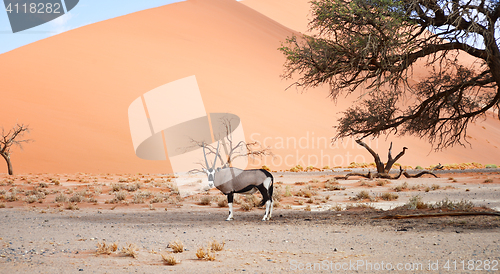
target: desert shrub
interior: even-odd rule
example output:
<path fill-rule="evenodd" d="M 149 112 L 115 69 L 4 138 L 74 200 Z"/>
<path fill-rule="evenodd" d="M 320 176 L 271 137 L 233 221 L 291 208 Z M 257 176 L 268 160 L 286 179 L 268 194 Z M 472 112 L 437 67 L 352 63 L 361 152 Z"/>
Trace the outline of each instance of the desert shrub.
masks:
<path fill-rule="evenodd" d="M 85 198 L 81 193 L 76 193 L 71 197 L 69 198 L 69 202 L 71 203 L 75 203 L 82 202 L 86 199 Z"/>
<path fill-rule="evenodd" d="M 215 239 L 210 242 L 209 241 L 209 246 L 212 251 L 222 251 L 225 245 L 225 242 L 220 243 L 216 240 Z"/>
<path fill-rule="evenodd" d="M 293 172 L 299 172 L 304 170 L 304 169 L 301 165 L 297 165 L 297 166 L 291 168 L 290 171 Z"/>
<path fill-rule="evenodd" d="M 210 205 L 212 200 L 212 197 L 209 195 L 204 195 L 200 198 L 200 202 L 198 202 L 202 205 Z"/>
<path fill-rule="evenodd" d="M 117 192 L 115 192 L 115 196 L 114 200 L 118 201 L 122 201 L 126 199 L 127 194 L 128 193 L 122 190 L 121 190 Z"/>
<path fill-rule="evenodd" d="M 335 179 L 330 179 L 325 182 L 325 189 L 329 191 L 345 190 L 345 187 L 338 184 L 340 183 Z"/>
<path fill-rule="evenodd" d="M 342 206 L 340 204 L 336 204 L 329 209 L 332 211 L 342 211 Z"/>
<path fill-rule="evenodd" d="M 470 201 L 462 200 L 459 202 L 455 202 L 451 201 L 447 198 L 446 198 L 439 202 L 438 202 L 431 206 L 432 208 L 437 209 L 459 210 L 462 211 L 470 211 L 474 206 L 472 202 Z"/>
<path fill-rule="evenodd" d="M 380 179 L 376 180 L 376 185 L 379 186 L 383 186 L 390 183 L 388 180 L 383 180 Z"/>
<path fill-rule="evenodd" d="M 279 201 L 277 202 L 281 201 L 283 194 L 282 187 L 280 186 L 278 187 L 274 187 L 272 197 L 273 201 Z"/>
<path fill-rule="evenodd" d="M 224 196 L 220 196 L 217 202 L 217 205 L 220 207 L 228 207 L 228 202 L 226 197 Z"/>
<path fill-rule="evenodd" d="M 398 195 L 394 193 L 384 193 L 380 195 L 379 198 L 383 200 L 389 201 L 396 200 L 399 198 L 399 195 Z"/>
<path fill-rule="evenodd" d="M 245 203 L 241 203 L 241 209 L 245 210 L 243 211 L 248 211 L 253 210 L 251 209 L 255 206 L 254 205 L 253 203 L 243 202 Z"/>
<path fill-rule="evenodd" d="M 165 199 L 165 195 L 164 195 L 161 193 L 156 193 L 150 201 L 151 205 L 153 203 L 162 203 Z"/>
<path fill-rule="evenodd" d="M 351 197 L 351 200 L 357 201 L 362 200 L 368 199 L 371 200 L 371 199 L 370 195 L 368 191 L 360 191 L 360 192 L 355 195 L 357 196 Z"/>
<path fill-rule="evenodd" d="M 31 195 L 25 198 L 25 202 L 30 203 L 38 202 L 38 197 L 35 195 Z"/>
<path fill-rule="evenodd" d="M 416 209 L 424 209 L 429 208 L 429 205 L 425 203 L 422 201 L 422 197 L 419 195 L 415 195 L 417 196 L 412 196 L 407 203 L 402 206 L 405 209 L 415 210 Z"/>
<path fill-rule="evenodd" d="M 177 253 L 182 253 L 184 250 L 184 245 L 180 240 L 176 240 L 174 241 L 169 243 L 168 247 L 172 248 L 172 252 Z"/>
<path fill-rule="evenodd" d="M 483 183 L 491 183 L 494 181 L 492 179 L 488 178 L 484 180 Z"/>
<path fill-rule="evenodd" d="M 100 243 L 98 241 L 97 246 L 96 255 L 104 254 L 108 255 L 112 253 L 113 252 L 117 251 L 118 247 L 117 243 L 114 243 L 109 245 L 105 242 Z"/>
<path fill-rule="evenodd" d="M 141 194 L 143 193 L 135 193 L 133 197 L 132 203 L 136 204 L 140 204 L 144 203 L 144 195 Z"/>
<path fill-rule="evenodd" d="M 165 264 L 170 265 L 175 265 L 180 263 L 180 261 L 172 254 L 161 254 L 162 259 Z"/>
<path fill-rule="evenodd" d="M 271 172 L 270 168 L 265 165 L 264 165 L 260 168 L 265 170 Z"/>
<path fill-rule="evenodd" d="M 11 192 L 4 196 L 4 199 L 8 202 L 13 202 L 19 200 L 18 196 L 17 198 L 17 193 L 13 192 Z"/>
<path fill-rule="evenodd" d="M 292 196 L 291 192 L 291 188 L 288 184 L 285 188 L 285 192 L 284 196 L 287 197 L 288 197 Z"/>
<path fill-rule="evenodd" d="M 305 190 L 303 195 L 305 195 L 303 196 L 309 198 L 313 197 L 313 195 L 311 191 L 309 190 Z"/>
<path fill-rule="evenodd" d="M 68 197 L 62 193 L 59 193 L 56 197 L 54 201 L 57 203 L 64 203 L 68 201 Z"/>
<path fill-rule="evenodd" d="M 394 188 L 395 191 L 400 192 L 404 190 L 408 189 L 408 184 L 409 183 L 405 182 L 404 183 L 399 185 Z"/>
<path fill-rule="evenodd" d="M 493 164 L 488 164 L 484 167 L 487 168 L 497 168 L 497 165 Z"/>
<path fill-rule="evenodd" d="M 67 210 L 79 210 L 78 204 L 76 203 L 68 203 L 66 207 Z"/>
<path fill-rule="evenodd" d="M 60 184 L 60 182 L 58 178 L 52 178 L 49 180 L 57 186 L 61 185 Z"/>
<path fill-rule="evenodd" d="M 135 258 L 137 258 L 138 254 L 138 249 L 136 245 L 131 243 L 123 247 L 122 248 L 121 253 L 125 255 L 125 256 L 129 256 Z"/>
<path fill-rule="evenodd" d="M 418 165 L 414 168 L 417 170 L 423 170 L 423 167 L 422 167 Z"/>
<path fill-rule="evenodd" d="M 365 180 L 361 180 L 360 182 L 360 186 L 374 187 L 370 184 L 370 183 Z"/>

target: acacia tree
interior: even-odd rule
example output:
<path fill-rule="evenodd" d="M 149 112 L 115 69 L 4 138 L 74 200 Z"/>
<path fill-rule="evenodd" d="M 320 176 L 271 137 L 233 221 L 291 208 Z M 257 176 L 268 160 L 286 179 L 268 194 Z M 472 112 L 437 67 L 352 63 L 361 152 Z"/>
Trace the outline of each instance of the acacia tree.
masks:
<path fill-rule="evenodd" d="M 426 138 L 438 149 L 464 143 L 468 125 L 491 109 L 499 111 L 500 93 L 500 55 L 498 38 L 500 26 L 500 1 L 495 0 L 311 0 L 313 18 L 310 24 L 310 31 L 316 34 L 289 37 L 280 49 L 286 57 L 284 78 L 291 78 L 298 74 L 297 86 L 307 88 L 327 84 L 331 86 L 330 95 L 335 99 L 340 93 L 348 94 L 360 87 L 366 91 L 358 103 L 348 108 L 338 122 L 336 139 L 350 136 L 360 139 L 369 136 L 375 137 L 389 133 L 400 135 L 408 134 Z M 429 76 L 416 84 L 411 84 L 412 70 L 423 65 L 428 66 Z M 474 56 L 477 61 L 472 65 L 461 64 L 459 53 Z"/>
<path fill-rule="evenodd" d="M 32 141 L 29 139 L 21 139 L 25 132 L 29 132 L 29 127 L 23 124 L 16 124 L 12 129 L 6 132 L 2 126 L 2 133 L 0 137 L 0 153 L 7 162 L 8 170 L 8 175 L 13 175 L 13 169 L 10 157 L 11 153 L 11 146 L 16 145 L 22 148 L 22 143 L 26 143 Z"/>

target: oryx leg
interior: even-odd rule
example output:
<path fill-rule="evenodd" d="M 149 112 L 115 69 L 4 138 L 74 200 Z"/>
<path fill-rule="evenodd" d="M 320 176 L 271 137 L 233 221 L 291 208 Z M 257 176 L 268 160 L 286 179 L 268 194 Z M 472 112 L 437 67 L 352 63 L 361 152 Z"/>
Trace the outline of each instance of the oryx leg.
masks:
<path fill-rule="evenodd" d="M 231 193 L 227 195 L 228 204 L 229 210 L 229 215 L 227 219 L 225 220 L 228 221 L 235 219 L 233 217 L 233 203 L 234 195 L 235 194 Z"/>
<path fill-rule="evenodd" d="M 269 213 L 268 220 L 272 217 L 273 206 L 274 202 L 272 198 L 273 196 L 273 186 L 271 182 L 270 188 L 269 186 L 268 191 L 271 203 L 270 204 L 270 209 Z"/>
<path fill-rule="evenodd" d="M 268 188 L 266 188 L 266 184 L 267 183 L 260 184 L 262 185 L 257 186 L 258 189 L 262 195 L 264 201 L 266 201 L 265 204 L 266 205 L 265 214 L 262 220 L 264 221 L 269 220 L 270 216 L 270 211 L 272 204 L 272 199 L 270 195 L 269 194 Z M 268 187 L 270 185 L 268 184 L 267 184 Z"/>

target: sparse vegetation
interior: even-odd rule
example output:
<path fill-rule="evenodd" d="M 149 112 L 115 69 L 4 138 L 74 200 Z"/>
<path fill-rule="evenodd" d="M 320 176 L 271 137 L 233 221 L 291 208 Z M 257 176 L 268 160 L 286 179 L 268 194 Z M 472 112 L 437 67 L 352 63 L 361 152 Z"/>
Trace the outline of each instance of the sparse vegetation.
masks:
<path fill-rule="evenodd" d="M 100 243 L 98 241 L 97 246 L 96 255 L 104 254 L 108 255 L 118 250 L 118 245 L 117 243 L 109 244 L 103 241 L 104 242 Z"/>
<path fill-rule="evenodd" d="M 376 181 L 376 185 L 379 186 L 385 186 L 385 185 L 390 183 L 391 182 L 387 180 L 377 179 Z"/>
<path fill-rule="evenodd" d="M 400 192 L 404 190 L 407 190 L 408 188 L 408 184 L 409 183 L 405 182 L 404 183 L 399 185 L 394 188 L 395 191 Z"/>
<path fill-rule="evenodd" d="M 217 205 L 220 207 L 228 207 L 228 202 L 226 197 L 224 196 L 220 196 L 217 202 Z"/>
<path fill-rule="evenodd" d="M 60 203 L 67 202 L 68 200 L 67 196 L 65 194 L 61 193 L 59 194 L 55 197 L 55 201 L 56 203 Z"/>
<path fill-rule="evenodd" d="M 399 197 L 399 195 L 394 193 L 383 193 L 378 197 L 381 199 L 387 201 L 397 200 Z"/>
<path fill-rule="evenodd" d="M 370 195 L 368 191 L 360 191 L 360 192 L 355 195 L 357 196 L 351 197 L 351 200 L 358 201 L 363 200 L 367 200 L 365 199 L 371 200 L 371 199 Z"/>
<path fill-rule="evenodd" d="M 204 205 L 210 205 L 212 200 L 212 197 L 209 195 L 203 195 L 200 199 L 200 200 L 199 204 Z"/>
<path fill-rule="evenodd" d="M 175 265 L 180 263 L 180 259 L 179 261 L 173 254 L 161 254 L 162 259 L 165 264 L 170 265 Z"/>
<path fill-rule="evenodd" d="M 168 246 L 171 248 L 173 253 L 182 253 L 184 250 L 184 245 L 180 240 L 176 240 L 172 242 L 170 242 Z"/>
<path fill-rule="evenodd" d="M 225 242 L 219 243 L 217 240 L 213 239 L 209 244 L 209 246 L 212 251 L 217 251 L 215 252 L 222 251 L 225 245 Z"/>
<path fill-rule="evenodd" d="M 122 246 L 121 253 L 124 254 L 126 256 L 131 256 L 129 257 L 137 258 L 138 254 L 138 249 L 136 245 L 131 243 L 127 245 L 123 247 Z"/>

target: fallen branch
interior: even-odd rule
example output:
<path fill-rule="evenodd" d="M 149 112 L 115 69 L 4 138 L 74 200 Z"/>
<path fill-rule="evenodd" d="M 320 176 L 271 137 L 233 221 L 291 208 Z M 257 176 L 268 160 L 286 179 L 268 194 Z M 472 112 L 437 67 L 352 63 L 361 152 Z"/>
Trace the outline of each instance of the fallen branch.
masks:
<path fill-rule="evenodd" d="M 405 171 L 404 170 L 403 174 L 405 177 L 410 178 L 418 178 L 422 176 L 423 175 L 428 174 L 434 176 L 436 178 L 438 178 L 438 176 L 432 172 L 430 171 L 423 171 L 415 175 L 411 175 L 409 174 Z"/>
<path fill-rule="evenodd" d="M 422 214 L 400 215 L 389 215 L 377 217 L 372 218 L 375 219 L 399 219 L 418 218 L 433 217 L 454 216 L 478 216 L 482 215 L 491 216 L 500 216 L 500 212 L 443 212 L 441 213 L 428 213 Z"/>

